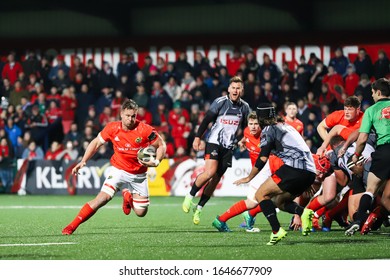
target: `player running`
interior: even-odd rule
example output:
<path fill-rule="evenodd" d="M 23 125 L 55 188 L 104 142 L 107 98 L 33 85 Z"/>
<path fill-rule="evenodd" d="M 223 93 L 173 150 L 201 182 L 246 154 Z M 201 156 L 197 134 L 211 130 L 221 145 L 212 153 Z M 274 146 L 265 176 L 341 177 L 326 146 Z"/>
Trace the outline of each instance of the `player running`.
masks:
<path fill-rule="evenodd" d="M 202 209 L 210 198 L 221 178 L 226 171 L 232 164 L 232 156 L 237 133 L 240 127 L 244 128 L 250 109 L 249 104 L 240 98 L 243 93 L 243 81 L 238 77 L 232 77 L 228 89 L 229 94 L 218 98 L 214 100 L 199 127 L 193 142 L 193 147 L 196 152 L 200 149 L 201 138 L 207 129 L 209 124 L 214 122 L 207 137 L 205 152 L 205 171 L 198 175 L 190 191 L 186 196 L 182 204 L 182 208 L 185 213 L 189 212 L 192 206 L 192 201 L 196 194 L 203 186 L 207 185 L 202 195 L 198 204 L 194 209 L 193 222 L 197 226 L 200 222 L 200 217 Z"/>
<path fill-rule="evenodd" d="M 313 210 L 305 209 L 292 200 L 310 188 L 314 182 L 316 175 L 316 170 L 314 161 L 309 149 L 302 137 L 294 128 L 289 125 L 284 124 L 282 120 L 277 118 L 274 107 L 270 104 L 260 104 L 257 108 L 257 114 L 262 131 L 261 136 L 261 151 L 255 165 L 248 176 L 235 182 L 237 185 L 250 182 L 266 165 L 271 153 L 280 158 L 271 168 L 272 176 L 267 179 L 258 189 L 255 194 L 256 200 L 259 204 L 272 229 L 270 240 L 266 245 L 274 245 L 288 234 L 281 226 L 276 215 L 276 206 L 281 210 L 301 216 L 302 222 L 302 234 L 305 236 L 310 234 L 312 223 Z M 274 197 L 275 202 L 271 201 Z"/>
<path fill-rule="evenodd" d="M 101 190 L 95 198 L 84 205 L 73 221 L 62 230 L 62 235 L 71 235 L 78 227 L 82 223 L 86 221 L 95 214 L 97 210 L 106 204 L 112 199 L 116 192 L 122 189 L 123 191 L 124 204 L 123 211 L 128 215 L 132 208 L 137 216 L 144 217 L 147 213 L 149 202 L 149 195 L 147 175 L 147 167 L 157 167 L 164 157 L 166 149 L 165 143 L 155 130 L 154 128 L 142 122 L 136 120 L 138 105 L 132 100 L 127 100 L 122 104 L 121 111 L 121 121 L 117 121 L 107 124 L 97 137 L 90 142 L 80 162 L 73 169 L 71 173 L 77 176 L 81 168 L 86 166 L 87 162 L 98 150 L 103 145 L 108 141 L 112 142 L 114 151 L 111 161 L 112 167 L 110 172 L 104 182 Z M 138 150 L 149 145 L 156 147 L 156 159 L 151 162 L 145 162 L 138 160 L 137 155 Z"/>

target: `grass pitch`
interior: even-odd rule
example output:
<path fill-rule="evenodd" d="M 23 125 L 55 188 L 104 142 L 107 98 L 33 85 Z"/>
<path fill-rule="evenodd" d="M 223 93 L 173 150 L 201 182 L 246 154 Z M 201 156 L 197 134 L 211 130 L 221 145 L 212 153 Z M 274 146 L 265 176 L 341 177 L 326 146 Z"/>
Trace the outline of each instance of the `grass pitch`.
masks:
<path fill-rule="evenodd" d="M 302 236 L 300 232 L 289 231 L 287 237 L 275 246 L 266 246 L 270 235 L 270 227 L 262 213 L 257 216 L 256 226 L 261 228 L 261 233 L 247 233 L 238 227 L 242 220 L 241 215 L 232 219 L 227 223 L 234 232 L 228 233 L 220 233 L 210 225 L 217 214 L 221 214 L 233 204 L 243 198 L 231 197 L 225 198 L 213 197 L 203 210 L 201 224 L 197 226 L 192 223 L 192 213 L 186 214 L 181 210 L 182 197 L 152 197 L 149 212 L 146 217 L 140 218 L 132 213 L 128 216 L 123 215 L 121 207 L 122 197 L 116 196 L 111 202 L 101 209 L 89 220 L 80 226 L 72 236 L 62 236 L 61 231 L 76 215 L 84 203 L 92 199 L 92 196 L 28 196 L 0 195 L 0 259 L 5 260 L 192 260 L 323 260 L 390 259 L 390 228 L 384 228 L 366 236 L 357 235 L 347 238 L 342 230 L 334 223 L 332 232 L 314 232 L 308 237 Z M 280 212 L 278 216 L 283 227 L 287 230 L 291 215 Z"/>

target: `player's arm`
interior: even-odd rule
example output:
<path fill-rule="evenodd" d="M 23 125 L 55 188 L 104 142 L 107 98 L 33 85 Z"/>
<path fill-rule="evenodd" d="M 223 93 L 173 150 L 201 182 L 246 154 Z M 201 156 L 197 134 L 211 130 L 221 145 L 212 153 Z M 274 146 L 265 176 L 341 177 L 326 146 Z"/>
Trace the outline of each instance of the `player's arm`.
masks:
<path fill-rule="evenodd" d="M 345 152 L 352 143 L 356 141 L 359 135 L 359 130 L 357 129 L 353 131 L 352 131 L 348 137 L 347 139 L 339 150 L 337 157 L 341 157 L 343 156 Z"/>
<path fill-rule="evenodd" d="M 215 121 L 217 117 L 217 114 L 211 111 L 208 111 L 205 116 L 200 125 L 195 135 L 195 137 L 193 143 L 193 148 L 195 151 L 199 151 L 200 141 L 204 133 L 208 127 L 208 126 L 210 123 Z"/>
<path fill-rule="evenodd" d="M 323 140 L 323 141 L 322 145 L 318 148 L 317 152 L 317 156 L 318 155 L 322 156 L 324 152 L 328 146 L 331 138 L 335 136 L 340 135 L 341 131 L 346 127 L 341 125 L 335 125 L 329 132 L 328 131 L 326 136 Z"/>
<path fill-rule="evenodd" d="M 363 151 L 365 147 L 366 143 L 368 139 L 369 134 L 368 133 L 360 132 L 358 138 L 356 142 L 356 146 L 354 154 L 352 158 L 352 160 L 355 164 L 357 162 Z"/>
<path fill-rule="evenodd" d="M 263 168 L 266 164 L 268 160 L 270 153 L 274 146 L 274 142 L 272 141 L 267 141 L 267 144 L 261 147 L 261 151 L 254 166 L 253 166 L 249 175 L 248 176 L 238 180 L 234 182 L 234 184 L 239 185 L 241 184 L 250 182 Z"/>
<path fill-rule="evenodd" d="M 317 127 L 317 131 L 320 136 L 323 139 L 321 140 L 325 140 L 328 134 L 328 131 L 329 127 L 327 126 L 325 121 L 327 119 L 323 119 L 320 124 Z"/>
<path fill-rule="evenodd" d="M 77 175 L 80 168 L 84 167 L 89 159 L 94 155 L 105 142 L 101 136 L 99 132 L 99 135 L 95 138 L 89 143 L 83 156 L 81 160 L 72 170 L 72 174 Z"/>
<path fill-rule="evenodd" d="M 244 135 L 238 143 L 238 145 L 240 152 L 242 152 L 246 150 L 246 146 L 245 141 L 246 143 L 247 139 Z"/>
<path fill-rule="evenodd" d="M 156 159 L 151 163 L 155 164 L 151 166 L 156 167 L 157 167 L 165 156 L 166 152 L 166 144 L 165 142 L 158 133 L 156 133 L 157 137 L 156 141 L 154 141 L 151 145 L 155 147 L 156 149 Z"/>
<path fill-rule="evenodd" d="M 255 165 L 252 168 L 250 174 L 246 177 L 240 179 L 234 182 L 233 183 L 233 184 L 238 185 L 247 183 L 251 181 L 260 171 L 265 165 L 268 159 L 268 157 L 263 157 L 259 156 L 257 160 Z"/>

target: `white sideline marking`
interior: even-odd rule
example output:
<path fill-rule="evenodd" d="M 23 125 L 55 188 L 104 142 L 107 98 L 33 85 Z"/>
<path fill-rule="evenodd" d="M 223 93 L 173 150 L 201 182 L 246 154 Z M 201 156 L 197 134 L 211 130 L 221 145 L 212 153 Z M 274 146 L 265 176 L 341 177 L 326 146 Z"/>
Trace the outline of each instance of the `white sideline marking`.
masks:
<path fill-rule="evenodd" d="M 79 209 L 83 206 L 81 204 L 76 206 L 74 205 L 70 205 L 60 206 L 56 205 L 48 206 L 30 206 L 26 205 L 24 206 L 20 205 L 20 206 L 15 205 L 5 206 L 0 206 L 0 209 Z M 152 202 L 151 206 L 154 207 L 177 207 L 180 205 L 178 204 L 153 204 Z M 106 209 L 120 209 L 123 207 L 120 205 L 107 205 L 102 208 Z M 208 205 L 218 205 L 215 203 L 208 203 Z"/>
<path fill-rule="evenodd" d="M 37 243 L 25 244 L 21 243 L 17 244 L 0 244 L 0 247 L 8 247 L 25 246 L 44 246 L 61 245 L 69 245 L 78 244 L 74 242 L 63 242 L 61 243 Z"/>

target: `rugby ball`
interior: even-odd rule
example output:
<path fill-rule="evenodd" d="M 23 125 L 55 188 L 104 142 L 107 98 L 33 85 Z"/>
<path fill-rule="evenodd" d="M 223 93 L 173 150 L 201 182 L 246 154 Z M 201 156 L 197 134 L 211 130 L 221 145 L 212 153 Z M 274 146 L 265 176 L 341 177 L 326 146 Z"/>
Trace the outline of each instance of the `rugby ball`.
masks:
<path fill-rule="evenodd" d="M 153 146 L 149 146 L 142 148 L 138 151 L 137 155 L 138 159 L 143 161 L 146 162 L 154 161 L 155 160 L 156 152 L 156 148 Z"/>

